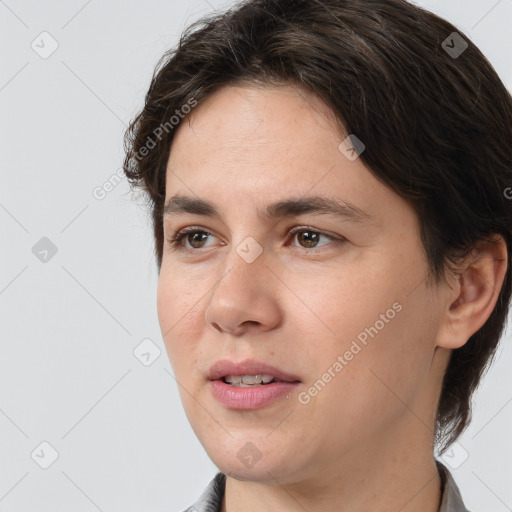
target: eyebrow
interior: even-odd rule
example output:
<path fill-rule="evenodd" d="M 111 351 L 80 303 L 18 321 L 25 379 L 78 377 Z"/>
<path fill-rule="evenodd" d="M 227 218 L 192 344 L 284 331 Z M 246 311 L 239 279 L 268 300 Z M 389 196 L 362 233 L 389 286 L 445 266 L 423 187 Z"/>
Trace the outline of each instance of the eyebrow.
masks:
<path fill-rule="evenodd" d="M 310 196 L 308 197 L 290 198 L 278 201 L 267 205 L 263 213 L 258 212 L 259 217 L 265 220 L 269 220 L 308 214 L 319 214 L 332 215 L 347 221 L 371 223 L 376 220 L 371 214 L 359 207 L 347 201 L 319 196 Z M 177 194 L 169 199 L 164 205 L 163 212 L 164 217 L 185 213 L 219 218 L 223 221 L 223 217 L 214 203 L 201 199 Z"/>

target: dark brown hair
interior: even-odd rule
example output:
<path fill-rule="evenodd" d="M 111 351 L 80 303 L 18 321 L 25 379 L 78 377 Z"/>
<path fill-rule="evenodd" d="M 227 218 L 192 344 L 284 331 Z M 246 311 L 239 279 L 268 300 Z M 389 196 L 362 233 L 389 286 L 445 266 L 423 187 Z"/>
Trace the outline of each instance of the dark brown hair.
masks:
<path fill-rule="evenodd" d="M 458 438 L 471 419 L 471 397 L 494 355 L 506 321 L 511 295 L 512 201 L 505 195 L 512 185 L 512 98 L 489 62 L 467 37 L 448 22 L 404 0 L 244 0 L 223 13 L 203 18 L 184 31 L 178 46 L 165 53 L 157 64 L 143 108 L 126 130 L 124 171 L 133 187 L 145 192 L 152 214 L 158 269 L 161 265 L 163 245 L 162 209 L 164 204 L 166 167 L 176 127 L 189 110 L 224 86 L 245 83 L 301 86 L 324 100 L 349 132 L 364 142 L 366 148 L 361 157 L 375 177 L 411 203 L 417 213 L 431 277 L 438 282 L 478 241 L 491 240 L 493 234 L 502 235 L 508 247 L 507 272 L 496 306 L 486 323 L 460 348 L 453 350 L 444 379 L 438 408 L 436 438 L 441 453 Z"/>

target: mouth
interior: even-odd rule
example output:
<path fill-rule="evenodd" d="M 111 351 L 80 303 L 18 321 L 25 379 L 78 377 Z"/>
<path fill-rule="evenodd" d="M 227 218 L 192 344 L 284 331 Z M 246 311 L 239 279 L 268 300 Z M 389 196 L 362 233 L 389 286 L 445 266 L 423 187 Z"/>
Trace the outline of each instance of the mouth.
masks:
<path fill-rule="evenodd" d="M 265 386 L 276 382 L 285 383 L 294 383 L 301 382 L 297 376 L 289 374 L 273 366 L 254 360 L 248 360 L 237 362 L 226 360 L 218 360 L 210 369 L 208 375 L 208 379 L 212 381 L 219 380 L 234 387 L 242 387 Z"/>
<path fill-rule="evenodd" d="M 276 378 L 271 375 L 266 375 L 256 374 L 254 375 L 233 375 L 222 377 L 222 381 L 225 383 L 235 387 L 245 387 L 264 386 L 276 382 L 283 382 Z"/>
<path fill-rule="evenodd" d="M 253 360 L 246 360 L 238 363 L 227 360 L 219 360 L 211 367 L 208 374 L 209 388 L 214 398 L 225 407 L 232 410 L 256 410 L 264 408 L 286 397 L 289 398 L 296 390 L 301 380 L 296 376 L 285 372 L 271 365 Z"/>

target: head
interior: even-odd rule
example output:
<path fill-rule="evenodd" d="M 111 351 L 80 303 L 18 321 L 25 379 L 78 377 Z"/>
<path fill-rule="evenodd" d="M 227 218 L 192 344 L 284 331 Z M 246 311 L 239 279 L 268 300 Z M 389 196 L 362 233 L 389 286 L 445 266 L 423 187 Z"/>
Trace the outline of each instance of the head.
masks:
<path fill-rule="evenodd" d="M 215 463 L 222 469 L 233 469 L 237 452 L 250 440 L 276 475 L 305 474 L 379 437 L 391 440 L 398 429 L 435 440 L 441 452 L 457 439 L 470 421 L 472 395 L 494 355 L 505 324 L 511 295 L 512 203 L 512 98 L 487 60 L 464 34 L 469 47 L 455 59 L 442 44 L 457 29 L 448 22 L 403 0 L 247 0 L 224 14 L 198 21 L 183 34 L 179 46 L 165 54 L 156 69 L 143 108 L 127 130 L 125 172 L 132 184 L 146 193 L 152 214 L 159 277 L 158 313 L 164 339 L 190 423 Z M 296 376 L 300 382 L 287 399 L 260 410 L 239 412 L 227 409 L 212 398 L 207 373 L 217 358 L 238 359 L 259 358 Z M 344 217 L 320 211 L 303 201 L 313 196 L 345 204 Z M 194 233 L 170 243 L 184 226 L 196 228 Z M 255 474 L 240 465 L 235 469 L 243 479 Z M 188 195 L 195 203 L 178 199 Z"/>

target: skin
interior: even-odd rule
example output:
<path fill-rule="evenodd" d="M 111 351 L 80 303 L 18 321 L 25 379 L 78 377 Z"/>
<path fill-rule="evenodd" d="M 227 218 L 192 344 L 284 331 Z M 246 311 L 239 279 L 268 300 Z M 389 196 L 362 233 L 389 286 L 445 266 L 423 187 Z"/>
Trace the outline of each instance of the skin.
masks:
<path fill-rule="evenodd" d="M 440 508 L 440 480 L 433 458 L 434 424 L 441 382 L 451 349 L 461 346 L 486 322 L 494 307 L 506 270 L 506 244 L 481 245 L 471 258 L 461 263 L 461 272 L 434 286 L 427 284 L 428 269 L 415 212 L 407 202 L 376 179 L 360 158 L 351 161 L 337 148 L 345 137 L 329 108 L 311 93 L 288 86 L 265 87 L 249 85 L 225 87 L 199 105 L 177 130 L 169 159 L 166 180 L 166 200 L 178 193 L 215 202 L 224 220 L 188 213 L 164 217 L 165 240 L 171 240 L 178 230 L 191 225 L 212 234 L 200 243 L 191 236 L 182 240 L 181 250 L 165 242 L 157 299 L 159 322 L 185 410 L 193 430 L 216 466 L 227 476 L 222 512 L 332 511 L 433 512 Z M 299 376 L 298 391 L 256 411 L 232 411 L 214 400 L 206 376 L 211 364 L 220 359 L 256 358 Z M 329 215 L 310 214 L 267 221 L 257 215 L 271 201 L 313 194 L 349 201 L 374 216 L 373 224 L 351 222 Z M 307 391 L 350 347 L 353 341 L 398 302 L 403 307 L 322 390 L 305 405 L 298 401 L 298 393 Z M 250 235 L 264 250 L 254 262 L 248 264 L 235 250 Z M 236 454 L 247 442 L 252 442 L 262 456 L 256 464 L 248 468 Z M 324 236 L 312 241 L 302 231 L 290 237 L 289 230 L 299 225 L 345 239 L 342 243 Z"/>

